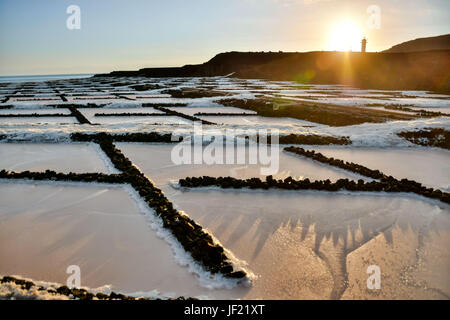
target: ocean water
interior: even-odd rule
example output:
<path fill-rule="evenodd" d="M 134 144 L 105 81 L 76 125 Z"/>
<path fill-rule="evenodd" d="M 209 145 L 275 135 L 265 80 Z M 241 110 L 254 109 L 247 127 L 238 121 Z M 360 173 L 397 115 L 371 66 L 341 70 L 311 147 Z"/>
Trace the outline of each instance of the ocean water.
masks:
<path fill-rule="evenodd" d="M 56 75 L 30 75 L 8 76 L 0 76 L 0 83 L 4 83 L 31 82 L 39 82 L 57 80 L 63 80 L 74 79 L 87 78 L 93 76 L 93 74 L 60 74 Z"/>

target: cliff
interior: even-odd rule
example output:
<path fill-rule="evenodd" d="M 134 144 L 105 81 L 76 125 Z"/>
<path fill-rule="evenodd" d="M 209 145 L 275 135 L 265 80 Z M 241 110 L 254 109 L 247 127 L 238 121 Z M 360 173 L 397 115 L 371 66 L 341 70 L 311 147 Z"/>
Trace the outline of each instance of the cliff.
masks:
<path fill-rule="evenodd" d="M 446 50 L 450 50 L 450 34 L 446 34 L 448 35 L 444 35 L 433 37 L 421 38 L 409 41 L 396 45 L 389 49 L 383 52 L 399 53 L 397 52 L 416 52 L 425 51 Z"/>

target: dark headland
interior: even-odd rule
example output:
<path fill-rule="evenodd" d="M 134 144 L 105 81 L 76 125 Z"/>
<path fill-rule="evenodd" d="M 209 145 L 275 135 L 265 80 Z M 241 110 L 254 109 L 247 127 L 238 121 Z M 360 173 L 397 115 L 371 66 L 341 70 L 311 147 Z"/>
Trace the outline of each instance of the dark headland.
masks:
<path fill-rule="evenodd" d="M 165 68 L 146 68 L 135 71 L 114 71 L 108 74 L 99 74 L 95 77 L 122 76 L 169 77 L 199 77 L 222 76 L 231 74 L 235 77 L 288 81 L 295 81 L 306 84 L 342 84 L 362 88 L 394 90 L 427 90 L 445 93 L 450 93 L 450 35 L 418 39 L 403 43 L 383 52 L 340 52 L 320 51 L 299 53 L 295 52 L 234 52 L 220 53 L 210 60 L 202 64 Z"/>

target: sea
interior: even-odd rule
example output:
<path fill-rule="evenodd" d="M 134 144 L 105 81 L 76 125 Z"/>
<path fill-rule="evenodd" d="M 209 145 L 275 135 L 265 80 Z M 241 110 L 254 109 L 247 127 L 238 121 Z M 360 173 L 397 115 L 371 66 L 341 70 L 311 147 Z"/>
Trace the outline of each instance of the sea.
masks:
<path fill-rule="evenodd" d="M 39 82 L 57 80 L 63 80 L 74 79 L 87 78 L 92 76 L 95 74 L 58 74 L 54 75 L 28 75 L 6 76 L 0 76 L 0 83 L 4 83 L 31 82 Z"/>

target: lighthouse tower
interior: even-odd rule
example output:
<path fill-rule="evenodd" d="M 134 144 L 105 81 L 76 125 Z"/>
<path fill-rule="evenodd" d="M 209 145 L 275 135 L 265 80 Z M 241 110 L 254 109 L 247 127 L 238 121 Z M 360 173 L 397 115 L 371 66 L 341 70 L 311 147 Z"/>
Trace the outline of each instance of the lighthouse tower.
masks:
<path fill-rule="evenodd" d="M 363 38 L 361 42 L 361 52 L 364 53 L 366 52 L 367 40 L 366 38 Z"/>

